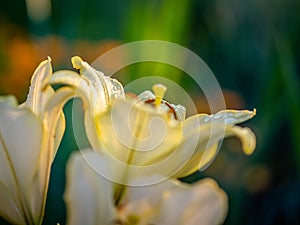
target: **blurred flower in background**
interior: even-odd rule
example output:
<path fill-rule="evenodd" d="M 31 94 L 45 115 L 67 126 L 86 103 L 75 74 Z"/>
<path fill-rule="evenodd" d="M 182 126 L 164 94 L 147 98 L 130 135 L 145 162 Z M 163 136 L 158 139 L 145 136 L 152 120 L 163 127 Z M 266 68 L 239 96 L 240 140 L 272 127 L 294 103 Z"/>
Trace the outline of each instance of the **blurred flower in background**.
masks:
<path fill-rule="evenodd" d="M 49 0 L 37 1 L 7 1 L 2 3 L 0 11 L 0 94 L 15 94 L 21 102 L 25 99 L 31 75 L 41 59 L 51 56 L 55 69 L 71 68 L 69 58 L 74 55 L 78 55 L 90 62 L 106 51 L 123 43 L 145 39 L 158 39 L 178 43 L 190 49 L 202 58 L 211 68 L 223 89 L 227 107 L 236 109 L 257 107 L 258 115 L 249 125 L 256 132 L 258 141 L 256 153 L 249 158 L 240 154 L 238 141 L 232 139 L 226 140 L 223 144 L 223 151 L 216 157 L 216 161 L 206 170 L 183 179 L 187 182 L 193 182 L 205 177 L 214 177 L 228 194 L 230 207 L 225 224 L 298 224 L 300 207 L 300 138 L 299 65 L 300 53 L 298 45 L 300 21 L 300 2 L 296 0 L 285 1 L 277 0 L 247 1 L 227 0 L 187 0 L 176 3 L 166 0 L 140 1 L 136 0 L 107 2 L 92 0 L 85 1 Z M 67 129 L 60 149 L 54 162 L 46 210 L 45 224 L 55 224 L 58 220 L 62 225 L 65 220 L 65 206 L 61 197 L 64 189 L 65 177 L 64 178 L 65 165 L 70 153 L 77 148 L 72 132 L 71 121 L 67 115 Z M 206 98 L 193 81 L 183 76 L 183 72 L 162 64 L 139 63 L 123 69 L 114 75 L 124 83 L 145 76 L 155 75 L 174 80 L 188 92 L 196 104 L 200 113 L 210 113 Z M 70 115 L 71 102 L 65 109 L 65 113 Z"/>

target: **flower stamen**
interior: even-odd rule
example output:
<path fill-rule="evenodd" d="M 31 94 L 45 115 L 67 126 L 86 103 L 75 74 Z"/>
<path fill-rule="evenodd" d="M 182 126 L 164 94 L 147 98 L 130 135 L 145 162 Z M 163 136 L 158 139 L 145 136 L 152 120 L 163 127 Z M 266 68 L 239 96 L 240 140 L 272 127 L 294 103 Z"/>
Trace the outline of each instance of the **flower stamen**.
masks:
<path fill-rule="evenodd" d="M 164 96 L 167 90 L 167 87 L 165 85 L 159 84 L 154 84 L 152 88 L 155 95 L 156 96 L 154 104 L 156 107 L 160 106 L 160 105 L 162 102 Z"/>

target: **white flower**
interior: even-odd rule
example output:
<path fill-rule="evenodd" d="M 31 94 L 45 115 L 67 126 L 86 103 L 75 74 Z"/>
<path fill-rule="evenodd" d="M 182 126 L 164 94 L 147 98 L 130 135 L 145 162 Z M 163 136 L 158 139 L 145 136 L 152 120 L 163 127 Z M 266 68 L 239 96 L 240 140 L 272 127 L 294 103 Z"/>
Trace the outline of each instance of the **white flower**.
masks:
<path fill-rule="evenodd" d="M 105 76 L 77 57 L 73 57 L 72 61 L 75 68 L 79 69 L 82 76 L 70 71 L 58 71 L 51 78 L 50 83 L 66 85 L 73 89 L 77 96 L 81 97 L 85 105 L 85 124 L 86 132 L 92 148 L 105 154 L 114 166 L 115 170 L 123 171 L 123 173 L 116 173 L 116 180 L 126 183 L 127 172 L 132 177 L 138 177 L 151 174 L 162 174 L 166 176 L 183 177 L 207 166 L 215 157 L 219 148 L 219 144 L 224 137 L 235 136 L 241 140 L 243 149 L 246 154 L 250 154 L 254 151 L 256 143 L 255 134 L 248 128 L 242 128 L 236 125 L 252 118 L 257 112 L 245 110 L 224 110 L 213 115 L 199 114 L 185 119 L 185 107 L 170 104 L 163 99 L 166 87 L 157 84 L 154 88 L 155 96 L 150 92 L 143 92 L 137 101 L 124 99 L 124 91 L 122 85 L 117 81 Z"/>
<path fill-rule="evenodd" d="M 62 108 L 66 100 L 59 95 L 55 95 L 54 91 L 48 84 L 49 78 L 52 74 L 51 62 L 50 58 L 40 64 L 33 76 L 29 93 L 26 102 L 18 106 L 15 97 L 0 97 L 0 197 L 1 201 L 0 208 L 0 216 L 14 224 L 41 224 L 43 217 L 51 167 L 65 128 L 65 123 Z"/>
<path fill-rule="evenodd" d="M 145 93 L 140 96 L 143 101 L 134 101 L 122 99 L 117 99 L 109 106 L 105 112 L 96 117 L 95 122 L 97 139 L 99 148 L 94 150 L 102 151 L 112 163 L 115 170 L 123 171 L 118 179 L 121 182 L 126 183 L 126 172 L 131 174 L 128 176 L 137 178 L 152 174 L 161 174 L 166 176 L 183 177 L 195 172 L 196 170 L 205 168 L 215 157 L 218 151 L 220 141 L 222 141 L 224 137 L 235 136 L 241 140 L 243 149 L 246 154 L 251 154 L 255 147 L 255 136 L 249 128 L 242 128 L 234 124 L 243 122 L 251 118 L 255 115 L 255 111 L 239 111 L 229 110 L 221 111 L 213 115 L 200 114 L 184 119 L 184 110 L 182 106 L 175 106 L 165 102 L 154 106 L 156 97 L 152 93 L 148 92 L 145 94 L 150 98 L 144 98 Z M 87 125 L 86 129 L 90 129 Z"/>
<path fill-rule="evenodd" d="M 122 201 L 115 204 L 114 193 L 116 190 L 111 182 L 105 179 L 96 172 L 102 171 L 107 165 L 107 160 L 98 153 L 87 150 L 83 150 L 81 156 L 79 152 L 73 155 L 68 163 L 67 172 L 67 184 L 65 196 L 67 207 L 68 216 L 67 221 L 67 225 L 79 225 L 84 224 L 88 225 L 107 224 L 146 225 L 151 224 L 155 225 L 160 224 L 171 225 L 202 225 L 219 224 L 223 222 L 227 212 L 227 196 L 212 179 L 205 179 L 197 182 L 192 185 L 184 184 L 172 179 L 153 185 L 141 187 L 127 187 Z M 142 182 L 151 184 L 153 177 L 145 177 Z"/>

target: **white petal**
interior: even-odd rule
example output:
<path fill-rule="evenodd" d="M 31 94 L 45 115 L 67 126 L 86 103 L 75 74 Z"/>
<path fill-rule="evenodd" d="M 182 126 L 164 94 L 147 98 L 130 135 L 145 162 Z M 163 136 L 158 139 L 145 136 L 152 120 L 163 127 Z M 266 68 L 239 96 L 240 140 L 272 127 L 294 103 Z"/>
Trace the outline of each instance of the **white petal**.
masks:
<path fill-rule="evenodd" d="M 225 135 L 225 128 L 222 126 L 216 126 L 205 125 L 200 127 L 192 133 L 191 133 L 186 137 L 184 138 L 176 150 L 174 158 L 178 158 L 176 163 L 181 166 L 179 170 L 173 175 L 176 177 L 183 177 L 189 175 L 197 170 L 205 168 L 214 159 L 218 152 L 218 147 L 219 141 L 223 139 Z"/>
<path fill-rule="evenodd" d="M 160 216 L 158 224 L 186 225 L 215 225 L 223 223 L 224 220 L 227 213 L 227 198 L 226 194 L 222 191 L 214 181 L 210 179 L 204 179 L 192 185 L 181 185 L 174 189 L 164 193 L 162 206 L 161 207 Z"/>
<path fill-rule="evenodd" d="M 86 133 L 87 136 L 92 148 L 96 150 L 99 150 L 101 147 L 101 143 L 99 131 L 100 133 L 101 131 L 97 129 L 97 121 L 93 114 L 92 115 L 91 109 L 86 109 L 84 116 L 84 122 Z M 102 130 L 105 132 L 107 131 Z"/>
<path fill-rule="evenodd" d="M 94 114 L 97 115 L 102 112 L 106 111 L 107 108 L 113 99 L 120 98 L 124 98 L 125 96 L 124 90 L 122 85 L 116 80 L 106 76 L 101 72 L 94 69 L 89 64 L 85 62 L 79 57 L 75 55 L 72 60 L 73 67 L 80 70 L 80 74 L 89 81 L 90 85 L 90 89 L 88 90 L 91 94 L 90 103 L 92 105 Z"/>
<path fill-rule="evenodd" d="M 38 160 L 40 155 L 43 132 L 42 123 L 29 109 L 17 109 L 15 98 L 9 97 L 11 98 L 1 98 L 0 101 L 0 182 L 6 190 L 10 190 L 12 197 L 17 195 L 18 202 L 15 204 L 19 206 L 22 204 L 26 211 L 22 215 L 33 213 L 33 217 L 36 218 L 40 216 L 38 212 L 32 211 L 30 213 L 30 203 L 27 198 L 26 194 L 30 192 L 33 180 L 38 164 Z M 34 198 L 42 198 L 38 193 L 33 193 L 31 197 Z"/>
<path fill-rule="evenodd" d="M 40 155 L 39 160 L 34 178 L 31 184 L 30 191 L 28 195 L 31 203 L 31 211 L 36 212 L 40 212 L 40 216 L 44 215 L 43 214 L 50 175 L 50 171 L 52 163 L 54 159 L 65 129 L 65 119 L 63 114 L 62 109 L 64 105 L 68 100 L 74 96 L 74 90 L 67 87 L 65 87 L 58 90 L 52 97 L 48 99 L 47 104 L 44 109 L 43 122 L 43 133 L 44 131 L 43 142 L 40 148 Z M 41 216 L 38 221 L 42 220 Z M 38 199 L 35 195 L 39 195 Z"/>
<path fill-rule="evenodd" d="M 193 173 L 198 170 L 204 170 L 209 164 L 216 156 L 218 152 L 219 147 L 217 142 L 216 144 L 210 147 L 206 147 L 205 144 L 202 148 L 198 145 L 195 150 L 193 155 L 186 161 L 184 163 L 182 160 L 182 166 L 177 172 L 172 175 L 175 177 L 184 177 L 189 175 Z M 186 150 L 187 149 L 183 150 L 186 151 Z"/>
<path fill-rule="evenodd" d="M 54 73 L 50 80 L 50 84 L 60 84 L 69 86 L 76 89 L 75 94 L 78 97 L 83 101 L 85 113 L 85 123 L 87 136 L 91 144 L 94 149 L 99 149 L 98 131 L 96 130 L 95 119 L 101 113 L 105 112 L 113 100 L 117 98 L 124 98 L 125 96 L 124 90 L 122 85 L 116 80 L 106 76 L 101 72 L 94 69 L 87 63 L 83 61 L 78 56 L 72 58 L 72 61 L 74 68 L 79 69 L 82 76 L 80 76 L 76 73 L 71 71 L 59 71 Z"/>
<path fill-rule="evenodd" d="M 227 213 L 227 196 L 212 179 L 205 179 L 191 185 L 184 184 L 174 180 L 168 180 L 164 182 L 153 185 L 138 187 L 128 187 L 125 198 L 122 202 L 122 207 L 118 210 L 118 214 L 122 221 L 128 221 L 129 217 L 134 217 L 141 222 L 138 223 L 143 225 L 150 224 L 169 224 L 176 225 L 221 224 L 224 220 Z M 153 179 L 156 180 L 158 179 L 153 177 L 149 177 L 137 183 L 151 183 Z"/>
<path fill-rule="evenodd" d="M 231 127 L 226 130 L 226 135 L 227 137 L 231 136 L 235 136 L 240 139 L 240 140 L 242 144 L 242 148 L 245 154 L 248 155 L 252 154 L 255 149 L 256 145 L 256 138 L 254 133 L 248 128 L 247 127 L 243 128 L 238 126 L 233 126 L 235 127 Z"/>
<path fill-rule="evenodd" d="M 47 136 L 45 137 L 46 143 L 45 141 L 44 146 L 47 150 L 51 152 L 51 162 L 53 161 L 63 135 L 65 127 L 65 120 L 64 115 L 62 110 L 66 102 L 73 98 L 75 93 L 74 89 L 67 87 L 63 87 L 58 90 L 51 98 L 49 98 L 47 103 L 45 106 L 43 118 L 44 129 Z M 46 152 L 43 154 L 47 154 Z"/>
<path fill-rule="evenodd" d="M 158 162 L 168 156 L 168 155 L 177 145 L 180 141 L 181 137 L 181 130 L 180 123 L 173 124 L 167 117 L 167 115 L 153 110 L 150 106 L 146 105 L 133 104 L 132 102 L 123 100 L 116 100 L 110 110 L 98 117 L 99 136 L 102 146 L 102 150 L 107 152 L 121 162 L 138 166 L 144 166 Z"/>
<path fill-rule="evenodd" d="M 138 182 L 132 182 L 135 183 L 139 183 L 144 185 L 138 186 L 129 186 L 124 200 L 124 204 L 127 202 L 135 201 L 139 201 L 140 199 L 147 198 L 152 202 L 151 205 L 158 205 L 161 200 L 158 197 L 163 191 L 167 189 L 171 189 L 177 186 L 179 182 L 177 180 L 173 179 L 168 179 L 168 178 L 163 176 L 163 175 L 150 175 L 152 176 L 147 176 L 140 178 Z M 153 183 L 157 180 L 161 180 L 164 178 L 165 181 L 157 184 Z M 146 195 L 144 194 L 147 193 Z"/>
<path fill-rule="evenodd" d="M 223 138 L 231 136 L 236 136 L 242 141 L 243 149 L 246 154 L 251 154 L 255 148 L 255 135 L 248 128 L 240 129 L 237 127 L 232 125 L 242 122 L 251 118 L 255 115 L 255 109 L 253 112 L 245 110 L 241 111 L 228 110 L 224 111 L 221 111 L 214 115 L 197 115 L 189 118 L 183 122 L 183 138 L 178 148 L 182 149 L 178 155 L 179 161 L 176 163 L 184 165 L 175 175 L 177 177 L 184 177 L 194 172 L 198 169 L 203 170 L 208 166 L 217 155 L 219 147 L 219 142 L 223 140 Z M 191 156 L 189 160 L 183 161 L 185 155 Z"/>
<path fill-rule="evenodd" d="M 198 114 L 188 118 L 184 121 L 184 134 L 187 134 L 191 132 L 194 132 L 194 130 L 199 128 L 199 126 L 201 126 L 209 124 L 216 125 L 220 124 L 227 125 L 233 125 L 244 122 L 250 119 L 256 115 L 256 110 L 254 109 L 253 111 L 243 110 L 227 110 L 219 111 L 218 113 L 210 115 L 206 114 Z"/>
<path fill-rule="evenodd" d="M 43 133 L 41 121 L 28 110 L 26 109 L 17 109 L 16 106 L 6 104 L 9 99 L 0 99 L 0 131 L 1 143 L 0 148 L 3 155 L 0 159 L 4 163 L 0 163 L 1 166 L 8 165 L 10 170 L 14 169 L 15 172 L 20 184 L 24 185 L 30 183 L 34 172 L 39 155 Z M 2 173 L 1 180 L 5 179 L 5 174 Z M 1 169 L 0 172 L 5 171 L 5 169 Z"/>
<path fill-rule="evenodd" d="M 67 166 L 67 180 L 65 196 L 67 207 L 67 224 L 74 225 L 80 225 L 84 224 L 89 225 L 108 224 L 116 218 L 112 198 L 112 183 L 104 179 L 101 175 L 97 174 L 90 164 L 103 166 L 106 162 L 98 153 L 87 150 L 72 154 Z"/>
<path fill-rule="evenodd" d="M 141 224 L 161 224 L 156 222 L 158 218 L 160 213 L 160 208 L 162 204 L 163 199 L 163 195 L 165 191 L 171 190 L 178 186 L 178 182 L 174 180 L 167 180 L 167 178 L 158 177 L 154 176 L 148 176 L 150 177 L 145 177 L 140 180 L 134 183 L 143 183 L 145 186 L 128 187 L 124 198 L 121 204 L 123 206 L 118 212 L 119 217 L 124 221 L 128 220 L 129 216 L 135 216 L 141 220 Z M 157 180 L 165 180 L 167 181 L 153 185 L 149 185 Z"/>
<path fill-rule="evenodd" d="M 0 197 L 1 201 L 0 208 L 0 216 L 9 222 L 13 224 L 26 224 L 26 222 L 25 217 L 21 211 L 21 207 L 18 203 L 16 193 L 12 193 L 12 190 L 9 190 L 6 188 L 0 183 Z"/>
<path fill-rule="evenodd" d="M 48 82 L 52 74 L 52 71 L 51 60 L 49 57 L 48 59 L 40 63 L 40 64 L 35 71 L 33 75 L 31 80 L 31 84 L 27 98 L 24 107 L 29 108 L 31 109 L 34 114 L 40 117 L 41 117 L 43 112 L 44 106 L 46 103 L 49 97 L 51 97 L 54 93 L 54 91 L 51 86 L 48 85 Z"/>

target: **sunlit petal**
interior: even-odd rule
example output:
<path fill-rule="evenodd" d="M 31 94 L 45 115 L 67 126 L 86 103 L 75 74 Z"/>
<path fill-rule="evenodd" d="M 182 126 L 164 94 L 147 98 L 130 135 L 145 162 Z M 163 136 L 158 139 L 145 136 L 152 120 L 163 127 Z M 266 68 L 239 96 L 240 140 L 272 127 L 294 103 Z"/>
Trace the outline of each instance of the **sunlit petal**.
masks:
<path fill-rule="evenodd" d="M 179 186 L 179 181 L 158 178 L 158 175 L 151 175 L 151 176 L 140 178 L 139 183 L 147 184 L 142 186 L 136 186 L 128 187 L 125 194 L 124 198 L 121 203 L 122 207 L 118 210 L 118 215 L 123 221 L 130 220 L 131 217 L 136 217 L 140 222 L 140 224 L 162 224 L 158 222 L 159 216 L 161 212 L 161 207 L 163 203 L 163 197 L 165 193 Z M 156 179 L 167 180 L 163 182 L 158 184 L 152 184 Z"/>
<path fill-rule="evenodd" d="M 200 224 L 207 225 L 221 224 L 224 220 L 227 213 L 228 204 L 226 195 L 222 189 L 220 189 L 216 182 L 211 179 L 205 179 L 191 185 L 181 183 L 181 182 L 173 180 L 168 180 L 164 182 L 153 185 L 138 187 L 128 187 L 127 191 L 121 205 L 123 206 L 118 210 L 118 214 L 122 221 L 129 223 L 132 220 L 139 221 L 139 224 L 157 224 L 192 225 L 196 225 Z M 150 184 L 153 177 L 144 178 L 143 183 Z"/>
<path fill-rule="evenodd" d="M 242 148 L 245 154 L 248 155 L 252 154 L 255 149 L 256 145 L 256 139 L 255 135 L 252 131 L 252 130 L 246 127 L 244 128 L 238 126 L 234 126 L 226 130 L 226 136 L 235 136 L 240 139 L 240 140 L 242 144 Z"/>
<path fill-rule="evenodd" d="M 25 217 L 20 209 L 21 209 L 20 203 L 18 202 L 18 198 L 14 192 L 13 191 L 15 190 L 9 190 L 8 187 L 4 186 L 4 184 L 0 183 L 0 197 L 1 201 L 0 208 L 0 216 L 9 222 L 13 224 L 26 224 Z"/>
<path fill-rule="evenodd" d="M 57 84 L 62 85 L 66 85 L 75 89 L 74 96 L 79 97 L 83 101 L 85 113 L 84 117 L 85 117 L 84 121 L 86 129 L 87 136 L 91 144 L 94 149 L 100 149 L 99 140 L 96 119 L 101 113 L 105 112 L 110 105 L 113 100 L 117 98 L 124 98 L 125 96 L 124 90 L 121 84 L 116 80 L 106 76 L 101 72 L 94 69 L 89 64 L 85 62 L 79 57 L 75 55 L 72 59 L 73 67 L 80 71 L 80 75 L 72 71 L 64 70 L 55 72 L 49 81 L 51 85 Z"/>
<path fill-rule="evenodd" d="M 39 211 L 29 211 L 30 207 L 30 202 L 25 193 L 31 193 L 31 185 L 33 181 L 40 154 L 43 135 L 43 131 L 42 122 L 28 109 L 18 109 L 17 107 L 16 100 L 12 97 L 8 97 L 6 98 L 1 98 L 0 103 L 0 168 L 0 180 L 1 186 L 9 192 L 16 206 L 21 207 L 10 213 L 6 211 L 4 215 L 10 215 L 9 221 L 14 219 L 13 215 L 21 209 L 23 210 L 22 214 L 23 218 L 39 218 Z M 32 193 L 32 198 L 39 198 L 38 193 Z M 12 203 L 10 200 L 5 200 L 7 201 Z"/>
<path fill-rule="evenodd" d="M 192 185 L 180 185 L 176 188 L 165 193 L 164 192 L 160 215 L 158 224 L 187 225 L 213 225 L 222 224 L 224 220 L 227 213 L 227 197 L 223 190 L 219 188 L 217 184 L 213 180 L 209 179 L 204 179 Z"/>
<path fill-rule="evenodd" d="M 238 137 L 242 142 L 242 146 L 245 154 L 251 154 L 255 148 L 255 135 L 247 128 L 240 128 L 232 125 L 251 119 L 255 115 L 255 111 L 250 111 L 246 110 L 240 111 L 227 110 L 225 111 L 221 111 L 213 115 L 201 115 L 201 114 L 190 117 L 183 122 L 183 137 L 182 141 L 178 147 L 182 150 L 178 152 L 182 155 L 177 158 L 183 159 L 185 154 L 191 155 L 191 150 L 193 153 L 189 160 L 185 162 L 178 160 L 178 164 L 185 165 L 174 175 L 177 177 L 184 177 L 198 170 L 206 168 L 218 153 L 219 143 L 224 137 L 234 136 Z"/>
<path fill-rule="evenodd" d="M 189 134 L 186 138 L 185 136 L 178 147 L 176 148 L 180 149 L 176 151 L 178 160 L 177 161 L 178 166 L 182 165 L 181 166 L 180 170 L 176 171 L 174 175 L 176 177 L 183 177 L 188 175 L 198 170 L 206 167 L 215 157 L 217 153 L 219 141 L 223 139 L 225 134 L 225 130 L 224 126 L 220 125 L 216 125 L 212 128 L 209 124 L 201 126 L 197 130 Z M 188 159 L 184 156 L 190 156 Z"/>
<path fill-rule="evenodd" d="M 48 59 L 40 63 L 40 64 L 35 71 L 33 75 L 31 80 L 31 84 L 27 98 L 24 107 L 31 109 L 33 113 L 39 117 L 41 117 L 45 105 L 47 101 L 54 93 L 54 91 L 51 86 L 48 85 L 49 80 L 52 74 L 52 71 L 51 60 L 49 57 Z"/>
<path fill-rule="evenodd" d="M 112 183 L 104 179 L 101 175 L 97 173 L 89 163 L 93 165 L 100 165 L 107 164 L 105 160 L 95 152 L 89 151 L 81 151 L 82 155 L 79 153 L 73 155 L 68 162 L 67 171 L 67 183 L 65 195 L 65 200 L 66 200 L 68 216 L 67 220 L 67 224 L 74 225 L 80 225 L 84 224 L 89 225 L 108 224 L 116 219 L 115 210 L 113 204 Z"/>
<path fill-rule="evenodd" d="M 214 125 L 215 124 L 222 124 L 225 126 L 238 124 L 246 121 L 252 118 L 256 115 L 256 110 L 254 109 L 253 111 L 245 110 L 227 110 L 219 111 L 218 113 L 209 115 L 207 114 L 199 114 L 192 116 L 188 118 L 184 121 L 183 131 L 184 135 L 186 135 L 191 132 L 194 132 L 194 130 L 199 128 L 199 126 L 202 126 L 208 124 Z"/>
<path fill-rule="evenodd" d="M 111 78 L 106 76 L 101 72 L 92 68 L 89 64 L 84 62 L 80 57 L 76 56 L 71 59 L 74 68 L 80 70 L 80 74 L 88 81 L 90 86 L 89 91 L 91 95 L 90 103 L 93 108 L 94 112 L 93 113 L 97 115 L 98 114 L 105 111 L 112 100 L 118 98 L 124 98 L 125 95 L 123 87 L 117 80 Z"/>
<path fill-rule="evenodd" d="M 168 120 L 167 115 L 153 110 L 151 106 L 147 106 L 133 103 L 125 100 L 120 99 L 115 101 L 110 110 L 98 117 L 96 122 L 99 128 L 99 141 L 101 142 L 102 150 L 105 150 L 124 163 L 143 166 L 158 162 L 170 153 L 177 145 L 180 141 L 181 137 L 181 127 L 179 122 Z"/>

